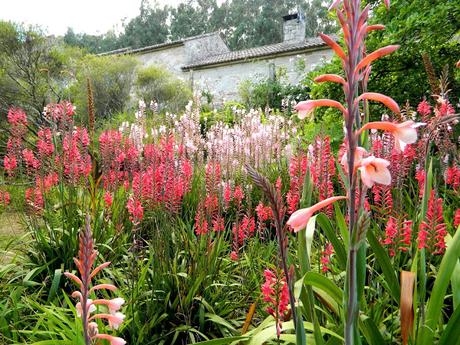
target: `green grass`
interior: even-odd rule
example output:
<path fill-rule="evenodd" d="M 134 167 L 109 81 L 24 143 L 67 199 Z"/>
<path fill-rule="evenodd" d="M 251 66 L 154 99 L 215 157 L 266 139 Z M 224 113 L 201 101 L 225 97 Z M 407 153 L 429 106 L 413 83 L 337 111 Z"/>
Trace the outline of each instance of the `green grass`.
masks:
<path fill-rule="evenodd" d="M 6 212 L 1 214 L 0 215 L 0 263 L 4 263 L 8 262 L 11 256 L 10 245 L 15 239 L 17 239 L 25 233 L 24 225 L 21 222 L 21 217 L 19 213 L 13 212 Z"/>

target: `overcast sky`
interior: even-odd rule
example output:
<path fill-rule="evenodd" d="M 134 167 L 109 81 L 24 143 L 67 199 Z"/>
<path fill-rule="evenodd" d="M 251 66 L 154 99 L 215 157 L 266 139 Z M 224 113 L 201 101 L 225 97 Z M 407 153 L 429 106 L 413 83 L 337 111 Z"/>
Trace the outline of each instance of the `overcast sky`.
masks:
<path fill-rule="evenodd" d="M 104 33 L 116 26 L 121 27 L 122 20 L 125 18 L 129 19 L 138 16 L 141 0 L 0 0 L 0 20 L 9 20 L 22 23 L 39 25 L 47 29 L 47 34 L 62 35 L 66 32 L 68 26 L 74 28 L 75 32 L 82 32 L 93 34 Z M 184 0 L 156 0 L 161 5 L 176 5 Z"/>

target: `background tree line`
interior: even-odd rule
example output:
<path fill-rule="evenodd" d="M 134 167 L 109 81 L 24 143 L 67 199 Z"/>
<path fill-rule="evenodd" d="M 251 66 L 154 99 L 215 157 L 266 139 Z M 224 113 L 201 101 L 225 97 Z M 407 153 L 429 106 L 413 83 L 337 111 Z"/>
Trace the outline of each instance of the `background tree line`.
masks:
<path fill-rule="evenodd" d="M 102 35 L 92 35 L 75 33 L 70 27 L 64 37 L 64 41 L 69 45 L 82 47 L 93 53 L 97 53 L 125 47 L 137 48 L 216 31 L 221 31 L 224 35 L 230 49 L 234 50 L 275 43 L 282 41 L 282 16 L 300 9 L 306 16 L 306 37 L 313 37 L 319 32 L 333 32 L 336 27 L 335 21 L 329 16 L 327 11 L 330 1 L 316 0 L 226 0 L 218 4 L 217 0 L 189 0 L 175 7 L 169 6 L 163 6 L 143 0 L 140 7 L 140 12 L 138 16 L 123 24 L 123 31 L 117 36 L 112 30 Z"/>

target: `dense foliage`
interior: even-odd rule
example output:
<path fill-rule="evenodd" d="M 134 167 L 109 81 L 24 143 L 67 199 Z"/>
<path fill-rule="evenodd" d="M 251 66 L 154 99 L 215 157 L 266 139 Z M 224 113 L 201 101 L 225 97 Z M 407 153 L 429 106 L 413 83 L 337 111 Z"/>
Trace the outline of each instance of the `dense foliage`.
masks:
<path fill-rule="evenodd" d="M 376 31 L 371 34 L 367 43 L 367 48 L 370 52 L 385 44 L 397 44 L 402 47 L 393 54 L 377 61 L 374 65 L 369 82 L 369 90 L 379 90 L 393 98 L 402 105 L 407 101 L 416 102 L 425 97 L 450 90 L 454 96 L 459 94 L 460 86 L 460 81 L 454 67 L 460 53 L 460 2 L 456 0 L 452 1 L 407 0 L 394 0 L 388 13 L 384 8 L 377 7 L 372 10 L 371 22 L 383 24 L 387 28 L 383 31 Z M 341 90 L 335 85 L 312 85 L 312 93 L 319 98 L 330 98 L 339 99 Z M 332 64 L 322 67 L 320 71 L 313 74 L 330 73 L 336 73 L 341 67 L 339 59 L 335 59 Z M 449 85 L 442 84 L 440 88 L 438 80 L 442 77 L 448 77 Z"/>
<path fill-rule="evenodd" d="M 177 7 L 167 6 L 161 7 L 155 3 L 151 4 L 147 1 L 142 1 L 139 15 L 124 25 L 124 30 L 118 37 L 110 32 L 101 36 L 94 36 L 82 34 L 75 34 L 70 27 L 64 37 L 65 43 L 88 49 L 91 52 L 102 52 L 124 47 L 136 48 L 164 42 L 168 40 L 175 40 L 215 31 L 222 31 L 230 48 L 234 50 L 274 43 L 282 41 L 282 16 L 299 9 L 306 14 L 306 37 L 314 37 L 319 31 L 331 32 L 335 27 L 334 21 L 328 17 L 327 4 L 320 0 L 307 1 L 285 0 L 257 0 L 253 1 L 239 0 L 230 0 L 222 1 L 210 0 L 202 1 L 190 0 L 179 4 Z"/>

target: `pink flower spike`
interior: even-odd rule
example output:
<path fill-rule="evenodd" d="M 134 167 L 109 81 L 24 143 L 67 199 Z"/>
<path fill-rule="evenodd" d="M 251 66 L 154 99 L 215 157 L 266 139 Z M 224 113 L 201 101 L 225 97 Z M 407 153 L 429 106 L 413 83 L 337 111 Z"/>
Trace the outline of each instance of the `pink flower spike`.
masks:
<path fill-rule="evenodd" d="M 107 340 L 109 341 L 111 345 L 125 345 L 126 343 L 127 342 L 123 339 L 122 338 L 109 335 L 105 334 L 96 334 L 94 338 Z"/>
<path fill-rule="evenodd" d="M 330 6 L 328 9 L 330 11 L 336 8 L 337 8 L 337 7 L 341 0 L 335 0 Z"/>
<path fill-rule="evenodd" d="M 87 309 L 89 314 L 95 311 L 96 311 L 96 307 L 93 304 L 91 299 L 87 299 Z M 82 313 L 82 309 L 81 302 L 78 302 L 75 307 L 76 307 L 77 316 L 80 317 L 81 317 Z"/>
<path fill-rule="evenodd" d="M 357 98 L 357 101 L 360 101 L 364 99 L 376 101 L 383 103 L 383 104 L 395 113 L 399 114 L 400 113 L 400 109 L 397 103 L 391 98 L 385 95 L 378 93 L 371 92 L 367 92 L 362 94 Z"/>
<path fill-rule="evenodd" d="M 358 169 L 360 170 L 362 182 L 370 189 L 375 183 L 386 185 L 391 185 L 391 174 L 387 167 L 391 164 L 387 160 L 370 156 L 362 161 L 361 165 Z"/>
<path fill-rule="evenodd" d="M 335 197 L 331 197 L 321 201 L 311 207 L 298 210 L 292 214 L 287 222 L 287 225 L 294 229 L 294 232 L 297 232 L 306 227 L 310 218 L 311 218 L 313 214 L 321 209 L 330 205 L 336 201 L 346 199 L 346 197 L 342 196 L 337 196 Z"/>
<path fill-rule="evenodd" d="M 112 291 L 116 291 L 117 289 L 114 285 L 110 284 L 100 284 L 91 288 L 89 292 L 91 293 L 97 290 L 105 289 L 108 290 Z"/>
<path fill-rule="evenodd" d="M 390 7 L 390 0 L 384 0 L 385 5 L 387 9 L 388 11 Z"/>
<path fill-rule="evenodd" d="M 334 74 L 324 74 L 315 78 L 314 81 L 318 83 L 330 81 L 329 82 L 341 83 L 339 84 L 345 85 L 346 82 L 345 82 L 344 78 L 338 75 Z"/>
<path fill-rule="evenodd" d="M 345 116 L 347 112 L 346 110 L 341 103 L 338 102 L 333 100 L 325 99 L 321 99 L 317 100 L 311 100 L 299 102 L 295 107 L 295 110 L 298 111 L 298 118 L 303 119 L 313 112 L 314 108 L 319 107 L 326 106 L 338 108 Z"/>
<path fill-rule="evenodd" d="M 373 129 L 388 131 L 394 136 L 396 144 L 396 148 L 399 152 L 403 152 L 407 144 L 414 144 L 417 140 L 417 133 L 416 128 L 420 127 L 425 125 L 425 123 L 416 123 L 411 120 L 399 124 L 385 121 L 381 122 L 370 122 L 366 124 L 361 128 L 360 132 L 364 130 Z"/>

